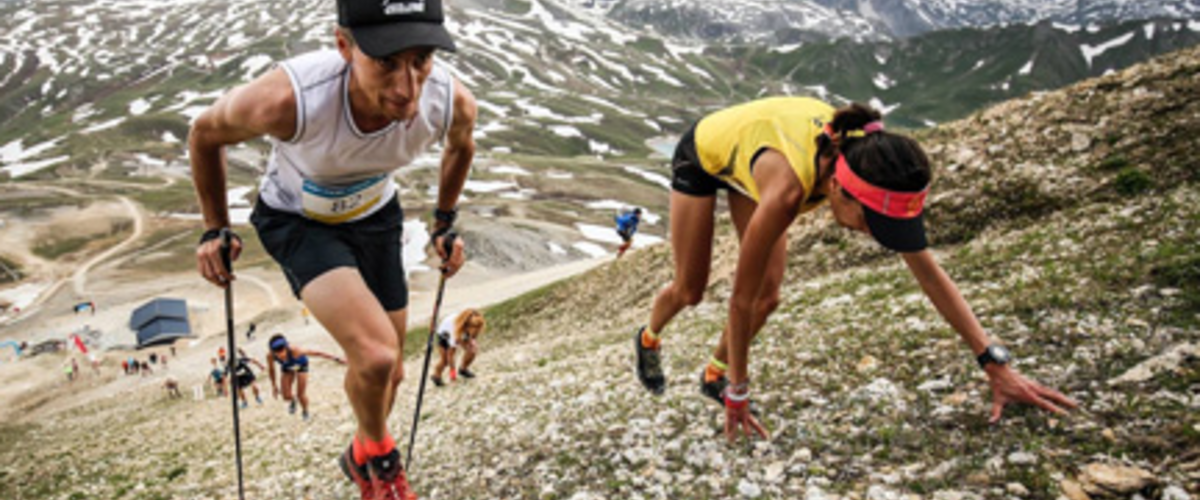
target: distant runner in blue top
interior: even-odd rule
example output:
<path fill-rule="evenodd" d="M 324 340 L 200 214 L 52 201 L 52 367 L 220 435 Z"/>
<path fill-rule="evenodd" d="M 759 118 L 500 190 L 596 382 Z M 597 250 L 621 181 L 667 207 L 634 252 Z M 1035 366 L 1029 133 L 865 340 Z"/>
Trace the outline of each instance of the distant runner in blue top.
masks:
<path fill-rule="evenodd" d="M 640 221 L 641 211 L 640 207 L 632 209 L 634 210 L 619 214 L 614 218 L 618 235 L 622 238 L 623 242 L 618 251 L 618 258 L 622 257 L 631 245 L 633 237 L 637 230 Z"/>
<path fill-rule="evenodd" d="M 294 414 L 297 408 L 297 402 L 301 405 L 303 419 L 307 421 L 309 417 L 309 406 L 306 392 L 309 368 L 309 355 L 324 358 L 345 366 L 345 361 L 339 357 L 319 351 L 292 346 L 282 334 L 275 334 L 268 342 L 270 352 L 267 356 L 267 366 L 272 386 L 273 397 L 278 398 L 281 392 L 285 401 L 289 402 L 289 413 Z M 279 365 L 282 373 L 280 384 L 276 383 L 275 363 Z M 293 384 L 296 390 L 293 398 Z"/>
<path fill-rule="evenodd" d="M 219 398 L 225 394 L 225 372 L 220 367 L 216 358 L 212 358 L 211 361 L 213 368 L 210 375 L 213 380 L 213 385 L 217 395 Z M 138 361 L 133 361 L 131 366 L 136 367 L 138 366 Z"/>

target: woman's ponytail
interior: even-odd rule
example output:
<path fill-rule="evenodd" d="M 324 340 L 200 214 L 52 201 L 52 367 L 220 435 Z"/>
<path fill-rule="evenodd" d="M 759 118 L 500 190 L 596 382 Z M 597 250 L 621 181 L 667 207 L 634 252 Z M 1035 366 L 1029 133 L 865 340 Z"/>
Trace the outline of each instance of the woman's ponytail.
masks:
<path fill-rule="evenodd" d="M 854 103 L 836 111 L 828 127 L 834 142 L 853 171 L 866 181 L 883 188 L 901 191 L 920 191 L 928 185 L 932 178 L 930 163 L 927 155 L 918 143 L 910 137 L 882 130 L 882 114 L 872 107 L 859 103 Z M 876 122 L 880 125 L 870 125 Z"/>

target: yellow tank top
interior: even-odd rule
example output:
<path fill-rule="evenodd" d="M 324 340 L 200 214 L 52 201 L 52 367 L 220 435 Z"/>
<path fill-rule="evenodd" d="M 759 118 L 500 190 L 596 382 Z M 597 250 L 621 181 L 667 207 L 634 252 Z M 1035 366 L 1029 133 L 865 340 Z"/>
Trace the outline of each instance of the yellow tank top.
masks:
<path fill-rule="evenodd" d="M 775 97 L 750 102 L 721 110 L 702 118 L 697 125 L 695 132 L 697 154 L 704 170 L 723 181 L 755 201 L 759 202 L 759 189 L 752 175 L 751 163 L 756 154 L 765 148 L 773 149 L 784 155 L 806 192 L 801 212 L 806 212 L 817 207 L 822 199 L 810 203 L 817 173 L 814 162 L 817 149 L 817 139 L 822 132 L 825 123 L 832 119 L 834 108 L 818 99 L 798 97 Z"/>

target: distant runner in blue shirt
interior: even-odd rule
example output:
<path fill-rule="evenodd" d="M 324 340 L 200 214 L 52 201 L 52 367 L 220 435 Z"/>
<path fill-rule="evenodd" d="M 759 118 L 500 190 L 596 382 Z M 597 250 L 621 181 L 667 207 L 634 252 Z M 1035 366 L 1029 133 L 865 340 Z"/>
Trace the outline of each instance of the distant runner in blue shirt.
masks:
<path fill-rule="evenodd" d="M 289 344 L 286 338 L 281 334 L 275 334 L 268 342 L 270 352 L 267 356 L 266 363 L 272 386 L 273 397 L 278 398 L 282 392 L 283 399 L 289 403 L 289 413 L 294 414 L 299 403 L 302 409 L 302 416 L 305 421 L 309 420 L 309 402 L 306 389 L 308 381 L 309 365 L 309 355 L 327 359 L 343 365 L 347 364 L 342 358 L 316 350 L 297 347 Z M 276 383 L 275 364 L 278 364 L 282 373 L 280 383 Z M 293 396 L 293 385 L 296 391 Z"/>
<path fill-rule="evenodd" d="M 225 373 L 221 368 L 216 358 L 212 358 L 211 361 L 213 368 L 210 374 L 213 381 L 214 390 L 216 391 L 217 397 L 222 397 L 225 393 Z M 133 366 L 137 366 L 137 362 L 135 361 Z"/>
<path fill-rule="evenodd" d="M 618 251 L 618 258 L 622 257 L 631 245 L 634 235 L 637 231 L 638 225 L 640 221 L 641 212 L 641 208 L 634 208 L 633 210 L 617 215 L 614 219 L 617 225 L 617 233 L 622 238 L 623 242 Z"/>

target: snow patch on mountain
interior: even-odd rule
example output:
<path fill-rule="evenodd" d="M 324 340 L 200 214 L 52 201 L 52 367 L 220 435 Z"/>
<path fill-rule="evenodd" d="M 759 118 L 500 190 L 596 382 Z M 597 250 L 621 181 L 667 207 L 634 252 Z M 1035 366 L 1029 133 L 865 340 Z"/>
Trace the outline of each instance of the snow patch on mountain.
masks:
<path fill-rule="evenodd" d="M 129 114 L 136 116 L 145 114 L 152 107 L 149 101 L 142 98 L 138 98 L 129 104 Z"/>
<path fill-rule="evenodd" d="M 886 104 L 880 99 L 876 97 L 872 97 L 869 101 L 870 106 L 880 111 L 884 115 L 886 115 L 901 107 L 902 104 L 898 103 L 890 105 Z"/>
<path fill-rule="evenodd" d="M 1085 29 L 1099 29 L 1099 24 L 1134 19 L 1169 18 L 1194 19 L 1200 15 L 1200 4 L 1193 0 L 1094 0 L 1081 5 L 1077 0 L 812 0 L 763 0 L 754 2 L 743 0 L 626 0 L 609 12 L 610 16 L 634 25 L 649 25 L 668 34 L 696 39 L 793 44 L 796 31 L 827 38 L 848 38 L 858 40 L 871 40 L 912 37 L 934 30 L 1031 24 L 1047 20 L 1055 21 L 1056 28 L 1072 33 Z"/>
<path fill-rule="evenodd" d="M 127 118 L 123 116 L 92 125 L 80 131 L 80 133 L 84 135 L 91 134 L 96 132 L 110 129 L 115 127 L 126 121 Z"/>
<path fill-rule="evenodd" d="M 1056 22 L 1053 22 L 1052 25 L 1055 28 L 1064 31 L 1068 33 L 1074 33 L 1078 32 L 1082 29 L 1081 26 Z"/>
<path fill-rule="evenodd" d="M 245 71 L 243 80 L 247 81 L 251 80 L 261 72 L 265 68 L 273 64 L 274 60 L 272 57 L 262 54 L 257 54 L 246 58 L 239 67 Z"/>
<path fill-rule="evenodd" d="M 64 155 L 43 160 L 28 162 L 20 162 L 0 167 L 0 171 L 6 172 L 13 178 L 19 178 L 24 176 L 64 162 L 68 160 L 69 156 Z"/>
<path fill-rule="evenodd" d="M 643 169 L 631 166 L 623 166 L 624 170 L 657 184 L 669 190 L 670 186 L 670 181 L 663 175 L 656 173 L 647 171 Z"/>
<path fill-rule="evenodd" d="M 583 135 L 579 129 L 570 125 L 556 125 L 549 127 L 550 131 L 559 136 L 567 138 L 578 137 L 582 137 Z"/>
<path fill-rule="evenodd" d="M 1034 66 L 1035 58 L 1031 57 L 1031 59 L 1023 66 L 1019 69 L 1018 74 L 1021 75 L 1027 75 L 1031 74 Z"/>
<path fill-rule="evenodd" d="M 888 90 L 894 86 L 896 82 L 885 74 L 883 73 L 877 73 L 872 81 L 877 89 L 884 90 Z"/>
<path fill-rule="evenodd" d="M 1101 55 L 1107 51 L 1125 45 L 1134 38 L 1136 32 L 1131 32 L 1124 35 L 1095 46 L 1084 44 L 1080 45 L 1081 52 L 1089 67 L 1093 66 L 1093 61 L 1097 56 Z"/>

